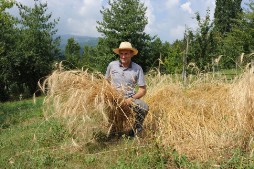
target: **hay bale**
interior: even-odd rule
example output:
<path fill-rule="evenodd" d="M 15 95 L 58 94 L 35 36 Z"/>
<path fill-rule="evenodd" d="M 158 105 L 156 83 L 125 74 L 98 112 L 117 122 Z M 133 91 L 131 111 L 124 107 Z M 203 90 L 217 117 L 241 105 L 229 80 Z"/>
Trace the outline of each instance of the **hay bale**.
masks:
<path fill-rule="evenodd" d="M 42 90 L 46 95 L 44 102 L 44 113 L 46 118 L 52 118 L 50 117 L 58 118 L 64 121 L 71 133 L 75 135 L 75 137 L 86 138 L 91 138 L 93 133 L 97 131 L 109 132 L 110 129 L 118 132 L 122 131 L 130 125 L 132 118 L 132 110 L 124 104 L 124 97 L 119 93 L 104 79 L 102 75 L 98 73 L 93 74 L 86 71 L 77 70 L 73 71 L 55 71 L 49 76 L 48 76 L 40 86 Z"/>
<path fill-rule="evenodd" d="M 253 117 L 254 113 L 253 109 L 254 103 L 253 101 L 254 97 L 254 74 L 247 73 L 243 78 L 230 84 L 218 81 L 210 81 L 210 83 L 198 83 L 186 89 L 171 80 L 166 80 L 167 84 L 162 85 L 159 83 L 160 79 L 155 80 L 160 86 L 156 87 L 154 85 L 152 93 L 147 99 L 147 101 L 150 106 L 150 117 L 148 117 L 150 125 L 156 126 L 155 135 L 162 145 L 174 147 L 180 154 L 185 154 L 191 159 L 197 159 L 205 161 L 209 159 L 213 159 L 217 160 L 225 150 L 234 147 L 244 147 L 253 136 L 254 122 Z M 164 77 L 162 81 L 166 81 Z"/>

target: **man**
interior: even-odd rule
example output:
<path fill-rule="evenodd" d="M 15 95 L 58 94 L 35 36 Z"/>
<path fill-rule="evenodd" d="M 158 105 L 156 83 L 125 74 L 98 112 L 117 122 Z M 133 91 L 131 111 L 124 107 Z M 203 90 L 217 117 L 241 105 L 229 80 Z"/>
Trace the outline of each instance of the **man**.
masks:
<path fill-rule="evenodd" d="M 118 91 L 123 93 L 124 97 L 126 98 L 125 103 L 131 107 L 134 111 L 136 113 L 135 117 L 135 121 L 133 127 L 128 133 L 129 137 L 133 137 L 141 132 L 143 127 L 143 123 L 144 119 L 148 112 L 148 105 L 140 99 L 146 94 L 146 85 L 144 75 L 142 68 L 131 60 L 133 56 L 137 55 L 138 50 L 132 47 L 131 43 L 127 42 L 121 42 L 119 48 L 113 49 L 114 53 L 118 54 L 121 60 L 117 61 L 113 61 L 108 65 L 107 70 L 105 76 Z M 136 93 L 136 86 L 138 86 L 138 89 Z"/>

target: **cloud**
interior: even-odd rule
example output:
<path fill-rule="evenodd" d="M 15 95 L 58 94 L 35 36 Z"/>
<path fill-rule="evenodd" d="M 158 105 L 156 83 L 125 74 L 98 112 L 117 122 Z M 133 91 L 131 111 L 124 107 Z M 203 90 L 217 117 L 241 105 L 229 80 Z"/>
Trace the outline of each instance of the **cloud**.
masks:
<path fill-rule="evenodd" d="M 191 2 L 187 2 L 181 5 L 181 9 L 183 9 L 183 11 L 186 11 L 190 14 L 194 13 L 193 12 L 190 6 L 191 6 Z"/>
<path fill-rule="evenodd" d="M 148 23 L 144 31 L 152 36 L 157 35 L 161 40 L 166 41 L 172 42 L 176 39 L 181 39 L 183 36 L 186 27 L 195 29 L 197 26 L 197 22 L 194 18 L 196 12 L 200 12 L 199 13 L 201 17 L 205 17 L 207 8 L 211 9 L 210 10 L 210 18 L 212 21 L 215 8 L 215 0 L 141 0 L 147 8 L 146 15 L 148 19 Z M 96 37 L 100 36 L 96 28 L 97 24 L 96 21 L 102 21 L 102 15 L 100 12 L 102 6 L 109 7 L 108 0 L 73 0 L 75 1 L 67 0 L 40 0 L 43 2 L 47 2 L 48 6 L 48 12 L 52 12 L 52 18 L 56 18 L 60 17 L 60 20 L 57 26 L 59 34 L 71 34 L 91 36 Z M 34 2 L 33 0 L 16 0 L 27 6 L 33 6 Z M 12 11 L 13 13 L 18 14 L 17 9 L 16 11 Z M 243 0 L 242 4 L 246 2 L 248 0 Z"/>
<path fill-rule="evenodd" d="M 97 16 L 98 13 L 102 6 L 102 0 L 98 1 L 99 0 L 93 1 L 95 0 L 83 0 L 82 3 L 77 4 L 78 12 L 81 16 L 89 17 L 90 16 Z"/>
<path fill-rule="evenodd" d="M 171 39 L 182 39 L 184 35 L 185 27 L 186 26 L 180 25 L 176 25 L 176 26 L 171 28 L 169 31 L 169 35 Z"/>
<path fill-rule="evenodd" d="M 167 8 L 171 9 L 178 5 L 179 4 L 179 0 L 166 0 L 166 4 L 165 4 Z"/>
<path fill-rule="evenodd" d="M 80 1 L 73 1 L 68 5 L 70 6 L 65 6 L 65 8 L 69 8 L 68 13 L 62 16 L 68 16 L 61 19 L 61 25 L 64 25 L 66 30 L 69 30 L 66 33 L 70 34 L 81 35 L 97 37 L 99 34 L 97 31 L 96 27 L 97 25 L 96 21 L 101 20 L 101 17 L 100 10 L 102 7 L 102 0 L 98 1 L 90 0 L 84 0 Z"/>
<path fill-rule="evenodd" d="M 145 32 L 149 34 L 154 32 L 155 31 L 153 26 L 156 19 L 154 13 L 154 9 L 152 4 L 150 0 L 144 0 L 144 2 L 143 2 L 147 8 L 146 15 L 146 16 L 148 19 L 148 23 L 145 28 Z"/>
<path fill-rule="evenodd" d="M 59 35 L 60 34 L 69 34 L 82 35 L 98 37 L 99 33 L 97 32 L 96 25 L 97 25 L 96 21 L 101 19 L 100 9 L 102 8 L 102 0 L 78 0 L 74 1 L 66 0 L 42 0 L 43 3 L 47 2 L 48 6 L 48 8 L 47 12 L 52 12 L 52 18 L 60 18 L 60 20 L 57 26 Z M 17 0 L 22 3 L 28 0 Z M 29 6 L 33 6 L 33 3 L 30 3 Z"/>
<path fill-rule="evenodd" d="M 67 27 L 65 27 L 69 30 L 68 34 L 79 35 L 89 36 L 94 37 L 98 37 L 98 33 L 96 27 L 97 24 L 95 20 L 93 19 L 79 20 L 71 18 L 68 18 L 67 21 Z"/>

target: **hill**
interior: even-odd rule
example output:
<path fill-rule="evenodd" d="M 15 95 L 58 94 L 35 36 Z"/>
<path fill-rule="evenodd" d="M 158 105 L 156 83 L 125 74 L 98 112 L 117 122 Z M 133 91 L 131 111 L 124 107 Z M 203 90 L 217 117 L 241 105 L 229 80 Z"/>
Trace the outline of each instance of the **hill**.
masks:
<path fill-rule="evenodd" d="M 96 47 L 94 46 L 96 46 L 98 42 L 98 38 L 96 37 L 84 36 L 74 35 L 68 34 L 64 34 L 66 35 L 57 35 L 61 37 L 61 41 L 60 46 L 62 52 L 64 52 L 65 48 L 67 44 L 68 40 L 69 39 L 73 37 L 74 38 L 76 42 L 78 42 L 81 48 L 81 51 L 82 53 L 85 45 L 88 46 Z"/>

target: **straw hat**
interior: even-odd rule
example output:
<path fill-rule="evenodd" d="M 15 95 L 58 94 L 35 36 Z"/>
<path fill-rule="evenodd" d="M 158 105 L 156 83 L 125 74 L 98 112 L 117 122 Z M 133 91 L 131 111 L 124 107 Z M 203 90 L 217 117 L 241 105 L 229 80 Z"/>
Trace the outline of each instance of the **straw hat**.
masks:
<path fill-rule="evenodd" d="M 120 49 L 121 50 L 125 50 L 123 49 L 128 50 L 134 51 L 133 52 L 133 54 L 136 55 L 138 54 L 138 50 L 132 47 L 131 43 L 127 42 L 121 42 L 120 46 L 118 46 L 120 47 L 113 50 L 116 54 L 119 54 Z"/>

